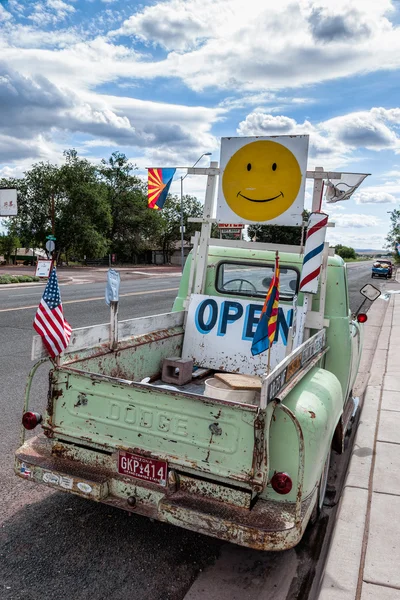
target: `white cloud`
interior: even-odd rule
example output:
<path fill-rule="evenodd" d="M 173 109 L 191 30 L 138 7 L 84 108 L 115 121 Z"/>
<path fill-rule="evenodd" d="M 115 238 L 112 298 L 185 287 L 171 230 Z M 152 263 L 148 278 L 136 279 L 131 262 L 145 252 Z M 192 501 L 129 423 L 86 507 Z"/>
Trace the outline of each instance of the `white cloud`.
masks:
<path fill-rule="evenodd" d="M 70 89 L 58 87 L 44 77 L 28 78 L 10 69 L 4 64 L 0 63 L 0 125 L 2 133 L 8 136 L 9 152 L 15 152 L 14 158 L 24 157 L 31 147 L 28 142 L 40 134 L 46 135 L 48 140 L 64 132 L 82 132 L 106 140 L 109 146 L 135 147 L 139 149 L 154 149 L 166 158 L 176 156 L 180 157 L 179 163 L 186 164 L 187 160 L 197 159 L 201 153 L 216 150 L 217 140 L 210 132 L 211 126 L 223 113 L 222 109 L 209 109 L 202 107 L 191 107 L 138 100 L 116 96 L 97 95 L 93 93 L 83 93 L 79 95 Z M 33 152 L 32 157 L 37 156 L 37 152 Z"/>
<path fill-rule="evenodd" d="M 239 124 L 237 131 L 240 135 L 245 136 L 262 135 L 263 133 L 266 135 L 271 135 L 288 134 L 298 127 L 303 127 L 298 125 L 294 119 L 282 115 L 280 116 L 274 116 L 270 114 L 266 114 L 261 112 L 256 111 L 249 114 L 244 121 Z"/>
<path fill-rule="evenodd" d="M 0 23 L 4 23 L 7 21 L 11 20 L 12 16 L 0 3 Z"/>
<path fill-rule="evenodd" d="M 398 30 L 388 19 L 394 4 L 389 0 L 380 2 L 352 0 L 350 9 L 348 0 L 320 0 L 316 3 L 306 0 L 261 3 L 257 0 L 221 0 L 217 4 L 211 0 L 168 0 L 145 7 L 125 21 L 120 28 L 110 33 L 110 38 L 127 34 L 153 45 L 160 45 L 169 52 L 165 60 L 147 61 L 145 73 L 142 69 L 138 76 L 152 77 L 160 75 L 181 77 L 192 89 L 200 90 L 211 86 L 239 90 L 271 90 L 288 87 L 293 87 L 385 68 L 396 68 L 400 63 L 400 38 Z"/>
<path fill-rule="evenodd" d="M 320 159 L 324 161 L 324 168 L 334 168 L 347 162 L 350 158 L 354 161 L 352 153 L 355 149 L 369 149 L 377 151 L 384 149 L 390 149 L 400 152 L 400 140 L 396 130 L 397 122 L 400 122 L 400 108 L 387 109 L 373 108 L 369 111 L 351 113 L 333 118 L 329 120 L 313 124 L 309 120 L 299 123 L 294 119 L 284 115 L 274 115 L 257 109 L 247 115 L 244 121 L 239 122 L 237 133 L 244 136 L 259 135 L 277 135 L 310 134 L 310 149 L 309 156 L 310 160 Z"/>
<path fill-rule="evenodd" d="M 380 219 L 371 215 L 351 213 L 345 214 L 339 214 L 335 213 L 337 214 L 332 215 L 332 219 L 335 223 L 337 227 L 350 228 L 355 228 L 357 229 L 362 228 L 379 226 L 381 223 Z"/>
<path fill-rule="evenodd" d="M 273 93 L 276 89 L 290 88 L 370 71 L 395 68 L 400 65 L 400 30 L 388 20 L 393 3 L 389 0 L 380 2 L 353 0 L 351 11 L 346 0 L 318 0 L 318 4 L 305 0 L 285 0 L 263 3 L 258 0 L 221 0 L 217 3 L 212 0 L 167 0 L 139 9 L 118 28 L 101 38 L 93 32 L 93 39 L 73 46 L 62 52 L 45 53 L 34 49 L 22 51 L 18 48 L 18 37 L 7 37 L 8 43 L 2 48 L 2 59 L 23 72 L 40 73 L 58 83 L 88 88 L 110 81 L 152 79 L 156 77 L 177 77 L 197 91 L 212 86 L 234 91 L 236 95 L 245 92 L 252 94 Z M 42 20 L 67 18 L 75 7 L 61 0 L 47 0 L 46 4 L 29 16 Z M 142 56 L 130 48 L 117 44 L 118 37 L 129 35 L 149 44 L 149 54 Z M 166 49 L 165 58 L 151 58 L 151 49 L 156 43 Z M 354 30 L 355 17 L 359 27 L 357 36 L 346 34 Z"/>
<path fill-rule="evenodd" d="M 28 17 L 34 24 L 41 26 L 45 26 L 51 23 L 54 24 L 64 20 L 68 16 L 75 12 L 75 9 L 72 5 L 68 4 L 62 0 L 46 0 L 46 3 L 38 2 L 33 5 L 33 11 Z"/>
<path fill-rule="evenodd" d="M 354 198 L 357 204 L 387 204 L 394 203 L 398 202 L 397 198 L 391 194 L 383 191 L 381 192 L 377 192 L 363 191 L 356 194 Z"/>
<path fill-rule="evenodd" d="M 393 110 L 394 113 L 400 109 L 393 109 L 389 112 L 379 108 L 373 108 L 369 111 L 352 113 L 331 119 L 320 124 L 321 129 L 325 130 L 333 137 L 350 147 L 362 147 L 374 150 L 378 150 L 386 148 L 400 148 L 400 140 L 395 131 L 388 126 L 384 121 L 394 122 L 390 115 Z"/>
<path fill-rule="evenodd" d="M 357 230 L 353 232 L 349 231 L 335 231 L 335 229 L 328 229 L 327 236 L 327 240 L 332 246 L 340 244 L 358 249 L 383 249 L 385 244 L 385 235 L 377 233 L 370 233 L 370 232 L 363 234 Z"/>
<path fill-rule="evenodd" d="M 400 171 L 398 170 L 393 170 L 386 172 L 381 175 L 382 179 L 384 177 L 400 177 Z"/>

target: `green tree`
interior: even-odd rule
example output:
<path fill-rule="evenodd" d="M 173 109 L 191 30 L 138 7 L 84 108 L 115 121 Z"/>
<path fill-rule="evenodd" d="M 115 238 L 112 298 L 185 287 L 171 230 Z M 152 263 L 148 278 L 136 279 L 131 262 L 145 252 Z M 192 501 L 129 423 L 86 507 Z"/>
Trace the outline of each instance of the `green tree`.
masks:
<path fill-rule="evenodd" d="M 10 263 L 11 255 L 15 253 L 16 249 L 20 247 L 21 242 L 15 234 L 11 232 L 7 233 L 9 234 L 4 233 L 0 234 L 0 254 L 3 255 L 6 261 Z"/>
<path fill-rule="evenodd" d="M 340 244 L 339 244 L 335 246 L 335 253 L 340 256 L 344 259 L 356 259 L 356 254 L 355 250 L 351 247 L 344 246 Z"/>
<path fill-rule="evenodd" d="M 132 172 L 138 168 L 130 163 L 125 155 L 119 152 L 114 152 L 108 160 L 102 160 L 98 171 L 100 178 L 106 188 L 107 201 L 109 205 L 112 218 L 109 233 L 111 251 L 117 253 L 119 259 L 135 262 L 137 255 L 150 248 L 150 240 L 159 228 L 159 216 L 158 211 L 147 209 L 147 191 L 144 182 Z"/>
<path fill-rule="evenodd" d="M 388 234 L 386 238 L 387 243 L 386 247 L 390 248 L 395 258 L 396 262 L 400 262 L 400 257 L 397 251 L 396 245 L 400 242 L 400 209 L 394 209 L 390 214 L 391 226 Z"/>
<path fill-rule="evenodd" d="M 290 245 L 300 245 L 302 237 L 302 226 L 290 226 L 268 225 L 255 225 L 253 224 L 248 226 L 248 234 L 251 240 L 259 242 Z M 307 222 L 310 215 L 309 211 L 305 210 L 303 212 L 303 221 Z"/>
<path fill-rule="evenodd" d="M 157 211 L 159 216 L 158 228 L 154 237 L 154 241 L 163 252 L 164 263 L 169 262 L 171 254 L 175 249 L 176 242 L 179 242 L 181 238 L 180 228 L 181 210 L 181 204 L 179 196 L 168 196 L 163 208 L 161 211 Z M 203 206 L 195 197 L 188 195 L 183 195 L 183 221 L 185 229 L 184 240 L 189 242 L 195 231 L 200 229 L 200 224 L 187 222 L 189 218 L 202 217 L 203 213 Z"/>
<path fill-rule="evenodd" d="M 3 180 L 1 184 L 16 187 L 18 192 L 18 216 L 9 219 L 10 228 L 20 239 L 23 246 L 45 247 L 46 236 L 52 232 L 52 222 L 54 219 L 57 253 L 59 257 L 63 252 L 67 257 L 72 253 L 79 255 L 102 256 L 107 252 L 109 244 L 108 234 L 111 223 L 111 214 L 105 185 L 98 178 L 96 167 L 84 159 L 79 158 L 75 150 L 64 151 L 65 164 L 58 166 L 43 162 L 35 164 L 24 175 L 22 179 Z"/>
<path fill-rule="evenodd" d="M 59 170 L 60 182 L 62 209 L 57 213 L 56 232 L 58 249 L 65 253 L 67 259 L 71 252 L 80 256 L 86 255 L 92 257 L 104 256 L 107 252 L 109 247 L 109 239 L 108 235 L 112 220 L 110 208 L 107 198 L 107 188 L 98 178 L 96 167 L 87 160 L 79 158 L 75 150 L 64 151 L 66 162 Z"/>

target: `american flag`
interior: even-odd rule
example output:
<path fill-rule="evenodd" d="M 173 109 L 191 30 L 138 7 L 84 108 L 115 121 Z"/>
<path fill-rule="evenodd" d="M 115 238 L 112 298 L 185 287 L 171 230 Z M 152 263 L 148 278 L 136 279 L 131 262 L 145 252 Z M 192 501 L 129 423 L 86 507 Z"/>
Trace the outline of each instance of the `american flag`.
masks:
<path fill-rule="evenodd" d="M 55 266 L 52 271 L 45 289 L 32 326 L 41 337 L 51 357 L 59 355 L 68 345 L 72 329 L 68 322 L 64 319 L 61 299 Z"/>

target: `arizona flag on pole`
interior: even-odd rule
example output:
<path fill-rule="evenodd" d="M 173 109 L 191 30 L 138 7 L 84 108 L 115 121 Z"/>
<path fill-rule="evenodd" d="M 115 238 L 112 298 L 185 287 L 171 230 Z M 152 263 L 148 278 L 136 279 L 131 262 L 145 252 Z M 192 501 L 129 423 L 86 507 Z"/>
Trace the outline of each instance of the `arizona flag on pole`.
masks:
<path fill-rule="evenodd" d="M 60 293 L 58 283 L 56 272 L 56 268 L 53 268 L 37 311 L 33 324 L 34 329 L 42 338 L 43 342 L 52 358 L 60 354 L 68 345 L 72 330 L 68 322 L 64 319 Z"/>
<path fill-rule="evenodd" d="M 176 171 L 176 168 L 148 168 L 148 207 L 152 209 L 158 210 L 162 209 L 166 200 L 173 177 Z"/>
<path fill-rule="evenodd" d="M 268 349 L 273 344 L 277 329 L 277 324 L 279 301 L 279 279 L 280 275 L 279 262 L 279 257 L 276 255 L 275 262 L 275 270 L 273 279 L 271 281 L 270 285 L 264 304 L 259 322 L 256 330 L 254 334 L 251 350 L 252 354 L 256 355 L 261 353 Z"/>

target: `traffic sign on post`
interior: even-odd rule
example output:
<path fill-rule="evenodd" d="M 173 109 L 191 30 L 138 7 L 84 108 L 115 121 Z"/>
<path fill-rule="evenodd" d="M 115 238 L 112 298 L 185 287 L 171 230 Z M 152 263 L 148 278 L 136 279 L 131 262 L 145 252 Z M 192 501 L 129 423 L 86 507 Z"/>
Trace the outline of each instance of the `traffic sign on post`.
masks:
<path fill-rule="evenodd" d="M 50 235 L 46 236 L 47 241 L 48 240 L 52 240 L 55 241 L 56 239 L 57 238 L 53 235 Z"/>
<path fill-rule="evenodd" d="M 54 251 L 55 247 L 55 242 L 52 240 L 48 240 L 46 243 L 46 251 L 47 249 L 48 253 L 52 253 Z"/>

